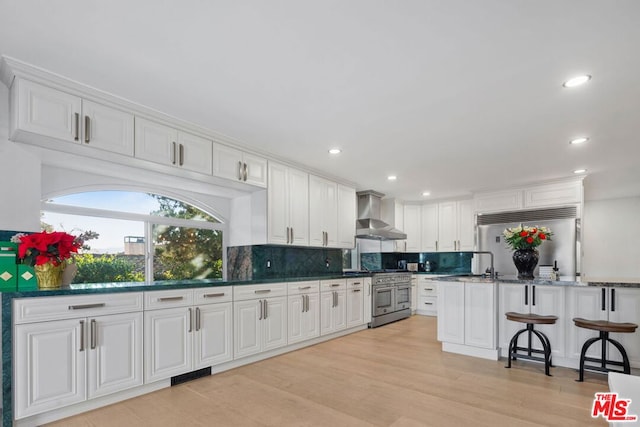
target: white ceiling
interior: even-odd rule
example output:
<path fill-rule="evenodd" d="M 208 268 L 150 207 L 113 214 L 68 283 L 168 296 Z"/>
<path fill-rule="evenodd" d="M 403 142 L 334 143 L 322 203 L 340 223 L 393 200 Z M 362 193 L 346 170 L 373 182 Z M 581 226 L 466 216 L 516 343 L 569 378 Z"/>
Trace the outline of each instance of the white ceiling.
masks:
<path fill-rule="evenodd" d="M 587 168 L 586 196 L 592 199 L 640 194 L 640 1 L 636 0 L 397 0 L 206 0 L 114 0 L 0 1 L 0 53 L 15 58 L 233 137 L 245 145 L 326 173 L 405 200 L 425 200 L 420 193 L 429 189 L 434 199 L 466 195 L 474 191 L 573 176 L 573 169 Z M 564 89 L 563 81 L 579 72 L 593 75 L 591 82 L 580 88 Z M 592 138 L 586 145 L 570 146 L 567 141 L 582 134 Z M 339 157 L 330 157 L 326 151 L 336 145 L 344 151 Z M 389 174 L 398 175 L 397 182 L 386 181 Z"/>

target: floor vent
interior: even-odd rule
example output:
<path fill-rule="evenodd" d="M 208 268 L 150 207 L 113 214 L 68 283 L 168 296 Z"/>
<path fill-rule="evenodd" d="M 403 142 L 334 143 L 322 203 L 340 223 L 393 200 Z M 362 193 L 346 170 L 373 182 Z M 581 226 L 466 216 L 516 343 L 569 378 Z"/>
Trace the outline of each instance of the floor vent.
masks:
<path fill-rule="evenodd" d="M 211 375 L 211 367 L 207 367 L 202 369 L 190 372 L 177 376 L 171 377 L 171 386 L 177 385 L 186 382 L 199 378 Z"/>

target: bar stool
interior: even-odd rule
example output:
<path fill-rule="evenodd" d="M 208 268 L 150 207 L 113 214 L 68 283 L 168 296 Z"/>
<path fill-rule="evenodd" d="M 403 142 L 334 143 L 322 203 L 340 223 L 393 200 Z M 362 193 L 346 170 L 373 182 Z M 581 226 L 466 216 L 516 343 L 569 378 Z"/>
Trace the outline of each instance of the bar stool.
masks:
<path fill-rule="evenodd" d="M 541 332 L 534 329 L 534 324 L 555 324 L 558 319 L 558 316 L 548 315 L 540 315 L 529 313 L 506 312 L 504 316 L 509 320 L 526 324 L 526 328 L 520 330 L 515 333 L 510 342 L 508 350 L 508 363 L 506 368 L 511 368 L 511 359 L 515 360 L 519 358 L 544 362 L 545 366 L 545 374 L 550 377 L 549 369 L 552 365 L 551 360 L 551 346 L 548 338 Z M 519 336 L 528 331 L 528 343 L 527 347 L 520 347 L 517 345 Z M 543 350 L 537 349 L 532 347 L 532 337 L 535 335 L 542 345 Z M 542 354 L 542 356 L 537 356 L 533 354 Z M 518 352 L 525 352 L 524 354 Z"/>
<path fill-rule="evenodd" d="M 577 381 L 582 382 L 584 379 L 584 372 L 585 368 L 591 370 L 605 373 L 610 372 L 617 372 L 626 374 L 630 374 L 630 363 L 626 352 L 623 346 L 617 341 L 609 338 L 609 332 L 620 333 L 634 333 L 639 325 L 632 323 L 620 323 L 601 320 L 591 320 L 580 318 L 573 319 L 575 325 L 582 328 L 599 331 L 599 337 L 589 338 L 584 344 L 581 351 L 579 370 L 579 378 Z M 623 361 L 606 360 L 606 353 L 607 341 L 615 346 L 622 355 Z M 601 340 L 601 358 L 587 357 L 586 354 L 590 346 Z M 607 368 L 607 365 L 622 366 L 623 371 Z M 585 365 L 585 362 L 599 363 L 599 366 Z"/>

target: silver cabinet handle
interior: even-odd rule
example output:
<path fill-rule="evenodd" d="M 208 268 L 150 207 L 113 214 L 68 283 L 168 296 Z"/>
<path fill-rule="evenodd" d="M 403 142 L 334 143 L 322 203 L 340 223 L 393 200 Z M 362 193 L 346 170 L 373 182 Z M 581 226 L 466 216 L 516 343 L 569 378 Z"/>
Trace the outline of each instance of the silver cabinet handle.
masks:
<path fill-rule="evenodd" d="M 337 283 L 333 283 L 335 284 L 332 284 L 329 286 L 334 287 L 338 287 L 341 285 Z"/>
<path fill-rule="evenodd" d="M 291 234 L 291 243 L 294 243 L 294 231 L 293 227 L 290 228 Z"/>
<path fill-rule="evenodd" d="M 302 299 L 302 308 L 301 312 L 304 313 L 306 308 L 306 295 L 301 295 Z"/>
<path fill-rule="evenodd" d="M 188 333 L 191 333 L 193 328 L 192 327 L 193 320 L 192 317 L 192 308 L 188 308 L 189 316 L 189 321 L 188 319 L 189 324 Z"/>
<path fill-rule="evenodd" d="M 84 126 L 85 124 L 84 136 L 85 134 L 84 142 L 88 144 L 90 141 L 91 130 L 90 123 L 90 117 L 87 115 L 85 115 L 85 121 Z"/>
<path fill-rule="evenodd" d="M 288 227 L 286 227 L 286 233 L 287 237 L 286 235 L 287 240 L 286 243 L 289 244 L 290 242 L 290 230 L 289 232 L 290 228 Z"/>
<path fill-rule="evenodd" d="M 196 307 L 196 331 L 199 331 L 201 327 L 201 312 L 199 308 L 200 307 Z"/>
<path fill-rule="evenodd" d="M 79 123 L 80 117 L 79 113 L 74 113 L 74 139 L 75 141 L 79 141 Z"/>
<path fill-rule="evenodd" d="M 85 347 L 84 337 L 85 333 L 84 328 L 85 330 L 85 322 L 84 320 L 80 320 L 80 346 L 79 351 L 82 352 L 85 350 L 84 345 Z"/>
<path fill-rule="evenodd" d="M 303 287 L 299 287 L 299 290 L 304 290 L 311 289 L 311 286 L 307 286 Z"/>
<path fill-rule="evenodd" d="M 433 303 L 431 302 L 425 302 L 426 305 L 433 305 Z"/>
<path fill-rule="evenodd" d="M 184 146 L 183 144 L 179 144 L 179 165 L 182 166 L 183 166 L 184 162 Z"/>
<path fill-rule="evenodd" d="M 68 306 L 68 309 L 71 310 L 85 309 L 96 308 L 104 307 L 106 303 L 95 303 L 91 304 L 87 304 L 73 305 Z"/>
<path fill-rule="evenodd" d="M 305 295 L 306 299 L 306 312 L 308 312 L 310 307 L 309 300 L 310 302 L 310 299 L 308 295 Z"/>
<path fill-rule="evenodd" d="M 203 298 L 212 298 L 225 296 L 225 294 L 223 291 L 222 293 L 206 294 L 203 295 Z"/>
<path fill-rule="evenodd" d="M 353 289 L 354 294 L 356 292 L 361 292 L 361 289 Z"/>
<path fill-rule="evenodd" d="M 262 320 L 263 316 L 263 309 L 262 300 L 259 300 L 259 319 L 257 320 Z"/>
<path fill-rule="evenodd" d="M 255 294 L 259 294 L 270 293 L 271 291 L 270 289 L 267 289 L 263 290 L 255 290 L 254 292 Z"/>
<path fill-rule="evenodd" d="M 425 291 L 431 291 L 435 289 L 432 288 L 424 288 Z"/>
<path fill-rule="evenodd" d="M 438 250 L 438 241 L 435 241 L 435 243 L 436 253 Z"/>
<path fill-rule="evenodd" d="M 268 317 L 268 300 L 264 299 L 266 300 L 263 300 L 264 306 L 264 319 L 267 319 Z"/>
<path fill-rule="evenodd" d="M 172 143 L 172 153 L 171 162 L 174 166 L 176 163 L 176 143 L 174 140 Z"/>
<path fill-rule="evenodd" d="M 90 323 L 90 334 L 91 332 L 90 341 L 90 349 L 93 349 L 92 350 L 96 348 L 97 338 L 97 323 L 95 319 L 92 319 Z"/>
<path fill-rule="evenodd" d="M 157 302 L 177 301 L 181 300 L 185 297 L 181 296 L 174 296 L 172 297 L 163 297 L 157 298 Z"/>
<path fill-rule="evenodd" d="M 245 162 L 244 164 L 243 171 L 243 181 L 245 181 L 246 183 L 248 176 L 248 166 Z"/>
<path fill-rule="evenodd" d="M 333 307 L 336 307 L 337 305 L 337 292 L 334 291 L 333 294 L 333 298 L 334 302 Z"/>
<path fill-rule="evenodd" d="M 237 177 L 238 175 L 238 180 L 242 180 L 242 162 L 240 161 L 238 161 L 238 172 Z"/>

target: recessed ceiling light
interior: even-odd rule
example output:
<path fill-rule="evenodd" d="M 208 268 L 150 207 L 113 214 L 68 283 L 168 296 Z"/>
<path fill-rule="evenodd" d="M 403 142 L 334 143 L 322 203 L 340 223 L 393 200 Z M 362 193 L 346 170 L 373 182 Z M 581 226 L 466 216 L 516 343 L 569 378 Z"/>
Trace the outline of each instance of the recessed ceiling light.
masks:
<path fill-rule="evenodd" d="M 573 171 L 574 174 L 581 174 L 586 172 L 586 169 L 578 169 Z"/>
<path fill-rule="evenodd" d="M 328 152 L 333 155 L 335 155 L 341 153 L 341 150 L 338 148 L 333 148 L 328 151 Z"/>
<path fill-rule="evenodd" d="M 580 138 L 576 138 L 570 141 L 570 144 L 574 145 L 575 144 L 581 144 L 586 142 L 590 139 L 586 137 L 578 137 Z"/>
<path fill-rule="evenodd" d="M 395 181 L 397 178 L 397 176 L 393 175 L 391 175 L 386 178 L 390 181 Z"/>
<path fill-rule="evenodd" d="M 591 79 L 591 75 L 582 75 L 571 78 L 565 82 L 564 82 L 563 86 L 567 88 L 571 88 L 582 85 L 583 84 L 587 82 Z"/>
<path fill-rule="evenodd" d="M 430 192 L 428 191 L 424 191 L 422 194 L 422 196 L 430 196 Z"/>

